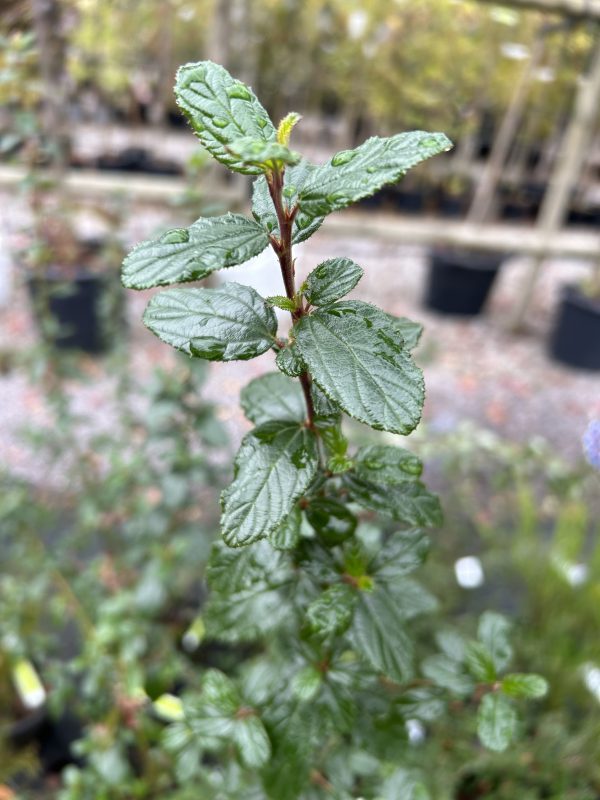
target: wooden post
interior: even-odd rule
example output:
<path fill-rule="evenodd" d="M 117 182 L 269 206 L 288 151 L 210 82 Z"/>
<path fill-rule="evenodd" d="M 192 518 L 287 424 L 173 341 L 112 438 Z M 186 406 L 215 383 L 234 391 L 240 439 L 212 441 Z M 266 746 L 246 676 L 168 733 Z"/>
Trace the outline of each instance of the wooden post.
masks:
<path fill-rule="evenodd" d="M 159 126 L 165 126 L 167 110 L 172 97 L 174 76 L 173 64 L 174 14 L 174 10 L 171 0 L 162 0 L 159 10 L 160 18 L 160 26 L 158 36 L 157 56 L 158 64 L 158 80 L 155 89 L 150 114 L 152 123 Z"/>
<path fill-rule="evenodd" d="M 43 129 L 50 146 L 52 164 L 56 179 L 60 179 L 66 168 L 68 162 L 69 148 L 68 94 L 67 89 L 65 61 L 65 45 L 62 10 L 60 0 L 32 0 L 32 7 L 37 44 L 39 52 L 40 70 L 43 94 Z"/>
<path fill-rule="evenodd" d="M 597 35 L 593 49 L 591 65 L 587 75 L 582 78 L 575 102 L 573 115 L 563 139 L 562 146 L 541 207 L 537 225 L 543 239 L 548 239 L 562 226 L 570 203 L 572 193 L 581 171 L 593 133 L 600 97 L 600 40 Z M 546 256 L 542 253 L 533 259 L 529 266 L 519 297 L 510 321 L 510 329 L 517 330 L 521 328 L 534 292 L 536 282 Z"/>
<path fill-rule="evenodd" d="M 507 109 L 478 183 L 473 198 L 467 217 L 468 221 L 475 224 L 481 224 L 488 218 L 495 195 L 498 182 L 502 173 L 511 146 L 515 138 L 516 133 L 522 121 L 533 74 L 539 65 L 544 51 L 544 33 L 542 29 L 536 35 L 529 58 L 521 73 Z"/>
<path fill-rule="evenodd" d="M 600 21 L 600 0 L 504 0 L 505 4 L 515 8 L 535 10 L 545 12 L 550 12 L 573 18 L 595 20 Z M 496 5 L 498 0 L 481 0 L 484 2 L 490 2 Z"/>

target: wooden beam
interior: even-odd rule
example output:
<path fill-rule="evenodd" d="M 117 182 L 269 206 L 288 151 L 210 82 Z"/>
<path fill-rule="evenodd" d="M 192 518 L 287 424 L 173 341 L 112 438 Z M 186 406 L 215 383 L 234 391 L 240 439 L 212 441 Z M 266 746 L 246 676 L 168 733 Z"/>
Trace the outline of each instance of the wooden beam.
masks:
<path fill-rule="evenodd" d="M 484 2 L 509 6 L 516 9 L 533 10 L 558 14 L 562 16 L 578 19 L 586 19 L 600 21 L 600 0 L 504 0 L 500 3 L 495 0 L 480 0 Z"/>
<path fill-rule="evenodd" d="M 580 80 L 573 113 L 562 142 L 558 158 L 542 203 L 536 226 L 542 240 L 550 240 L 555 233 L 559 231 L 565 220 L 570 202 L 591 143 L 600 99 L 600 35 L 597 35 L 592 57 L 592 62 L 587 75 Z M 529 267 L 510 321 L 511 328 L 517 330 L 523 325 L 529 305 L 533 297 L 536 283 L 543 266 L 545 255 L 543 251 L 534 257 Z"/>
<path fill-rule="evenodd" d="M 377 213 L 354 211 L 346 211 L 329 216 L 326 225 L 318 235 L 351 238 L 368 238 L 400 244 L 412 244 L 505 252 L 509 255 L 534 255 L 543 254 L 595 261 L 600 251 L 600 234 L 581 230 L 562 230 L 547 237 L 536 229 L 518 225 L 490 224 L 478 225 L 466 222 L 428 217 L 406 217 L 391 213 Z M 72 195 L 85 198 L 106 196 L 120 192 L 142 204 L 157 204 L 164 205 L 182 193 L 186 187 L 184 180 L 177 178 L 72 170 L 65 178 L 65 187 Z M 227 187 L 204 187 L 200 185 L 200 191 L 227 204 L 240 203 L 240 193 Z M 0 188 L 12 188 L 24 179 L 23 168 L 0 165 Z"/>
<path fill-rule="evenodd" d="M 120 172 L 85 170 L 70 170 L 64 178 L 64 189 L 75 196 L 90 197 L 102 197 L 121 193 L 139 202 L 151 204 L 161 204 L 180 197 L 188 187 L 183 178 L 162 176 L 149 176 Z M 231 203 L 239 203 L 245 200 L 240 194 L 239 189 L 228 187 L 220 184 L 200 187 L 211 199 Z M 0 165 L 0 187 L 11 187 L 19 185 L 25 179 L 25 171 L 20 167 L 8 165 Z M 42 171 L 41 177 L 52 177 Z"/>
<path fill-rule="evenodd" d="M 342 237 L 364 237 L 404 244 L 414 244 L 476 250 L 505 252 L 507 256 L 516 255 L 534 256 L 540 254 L 573 258 L 592 261 L 598 258 L 600 250 L 600 234 L 581 230 L 564 230 L 545 237 L 539 230 L 518 225 L 490 224 L 483 225 L 432 218 L 414 218 L 402 217 L 392 214 L 372 214 L 353 211 L 330 215 L 321 234 Z"/>

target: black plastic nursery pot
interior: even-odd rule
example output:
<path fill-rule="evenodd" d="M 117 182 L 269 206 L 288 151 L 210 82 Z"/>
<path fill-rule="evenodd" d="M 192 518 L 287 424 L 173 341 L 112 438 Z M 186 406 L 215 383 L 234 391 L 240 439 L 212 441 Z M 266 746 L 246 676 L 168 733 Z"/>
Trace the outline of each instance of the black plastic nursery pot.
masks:
<path fill-rule="evenodd" d="M 453 250 L 433 250 L 429 257 L 429 269 L 424 298 L 424 306 L 439 313 L 464 316 L 473 316 L 480 313 L 489 294 L 505 256 L 499 253 L 482 253 Z"/>
<path fill-rule="evenodd" d="M 600 299 L 587 296 L 575 285 L 566 285 L 563 290 L 550 340 L 550 353 L 553 358 L 560 362 L 573 367 L 590 370 L 600 370 Z"/>
<path fill-rule="evenodd" d="M 123 328 L 123 301 L 116 275 L 95 274 L 80 270 L 72 277 L 67 278 L 58 271 L 50 269 L 41 275 L 30 276 L 27 282 L 40 330 L 46 342 L 61 350 L 78 350 L 91 354 L 100 354 L 109 350 L 114 341 L 116 330 Z"/>

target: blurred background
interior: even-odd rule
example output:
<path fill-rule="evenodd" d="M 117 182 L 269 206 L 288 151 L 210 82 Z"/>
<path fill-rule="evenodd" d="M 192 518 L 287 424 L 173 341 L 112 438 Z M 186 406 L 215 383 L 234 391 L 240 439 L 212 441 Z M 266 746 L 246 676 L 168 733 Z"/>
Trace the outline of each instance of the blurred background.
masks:
<path fill-rule="evenodd" d="M 189 651 L 181 646 L 203 600 L 202 569 L 218 525 L 218 490 L 231 478 L 226 466 L 248 426 L 239 407 L 239 390 L 249 379 L 274 368 L 271 357 L 210 366 L 177 358 L 141 325 L 141 315 L 149 294 L 122 290 L 118 272 L 125 251 L 143 238 L 229 210 L 250 211 L 250 183 L 210 162 L 175 105 L 172 88 L 178 64 L 212 58 L 253 88 L 275 122 L 292 109 L 302 114 L 291 145 L 317 163 L 372 136 L 414 129 L 446 132 L 454 149 L 418 167 L 403 181 L 328 219 L 322 230 L 297 249 L 300 279 L 325 258 L 347 254 L 366 269 L 359 296 L 426 326 L 417 354 L 428 392 L 423 425 L 408 443 L 427 459 L 430 480 L 442 496 L 447 518 L 427 570 L 431 586 L 461 625 L 489 606 L 513 616 L 520 667 L 547 675 L 551 694 L 536 707 L 511 758 L 480 755 L 468 727 L 421 724 L 412 760 L 440 764 L 433 798 L 600 798 L 600 560 L 599 533 L 600 398 L 600 6 L 596 0 L 515 0 L 507 5 L 449 0 L 1 0 L 0 15 L 0 718 L 0 797 L 120 798 L 165 796 L 157 776 L 131 767 L 121 723 L 127 711 L 107 677 L 111 673 L 155 696 L 214 655 L 193 633 Z M 265 254 L 216 278 L 251 283 L 266 295 L 282 293 L 276 261 Z"/>

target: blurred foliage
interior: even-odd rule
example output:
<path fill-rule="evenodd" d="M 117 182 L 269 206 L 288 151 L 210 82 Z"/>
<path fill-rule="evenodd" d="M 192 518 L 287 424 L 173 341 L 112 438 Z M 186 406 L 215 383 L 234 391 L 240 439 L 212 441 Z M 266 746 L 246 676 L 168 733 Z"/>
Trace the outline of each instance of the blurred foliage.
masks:
<path fill-rule="evenodd" d="M 545 56 L 532 84 L 529 120 L 524 132 L 530 141 L 549 134 L 569 109 L 576 78 L 584 67 L 593 39 L 593 30 L 585 25 L 559 25 L 535 12 L 519 12 L 466 0 L 351 0 L 232 0 L 228 13 L 245 48 L 236 47 L 220 56 L 235 71 L 243 70 L 275 119 L 291 106 L 305 114 L 343 115 L 351 139 L 377 128 L 378 132 L 424 126 L 424 121 L 454 138 L 480 124 L 481 111 L 497 115 L 505 108 L 536 35 L 545 24 Z M 107 104 L 127 113 L 133 95 L 146 97 L 150 102 L 167 87 L 166 97 L 178 63 L 205 57 L 214 43 L 222 0 L 157 0 L 153 4 L 125 0 L 64 0 L 68 23 L 69 65 L 74 87 L 94 87 Z"/>
<path fill-rule="evenodd" d="M 551 798 L 555 800 L 594 800 L 600 795 L 600 644 L 597 633 L 600 622 L 600 507 L 598 474 L 585 464 L 567 465 L 542 439 L 523 445 L 508 442 L 465 423 L 456 433 L 430 440 L 420 452 L 434 460 L 447 522 L 427 565 L 430 584 L 443 599 L 444 610 L 468 630 L 472 617 L 493 606 L 513 618 L 516 671 L 538 671 L 548 679 L 551 688 L 545 699 L 530 707 L 519 740 L 508 755 L 473 754 L 473 723 L 458 705 L 451 717 L 432 726 L 422 752 L 414 756 L 420 763 L 433 759 L 438 768 L 433 779 L 433 797 L 446 798 L 444 786 L 460 773 L 464 792 L 459 798 L 489 797 L 495 800 Z M 447 583 L 448 565 L 468 555 L 480 559 L 484 578 L 480 586 L 467 588 Z"/>
<path fill-rule="evenodd" d="M 198 668 L 215 667 L 242 677 L 244 691 L 253 693 L 268 674 L 275 687 L 282 679 L 283 653 L 260 657 L 266 642 L 251 645 L 203 643 L 204 626 L 196 612 L 205 595 L 200 581 L 216 522 L 212 514 L 221 477 L 216 456 L 227 441 L 210 405 L 199 399 L 204 379 L 204 365 L 182 359 L 173 369 L 157 371 L 147 391 L 140 394 L 123 370 L 114 389 L 119 421 L 103 432 L 90 427 L 90 418 L 73 407 L 68 394 L 69 380 L 86 378 L 78 359 L 62 360 L 59 372 L 37 353 L 28 368 L 45 382 L 53 414 L 53 426 L 27 433 L 42 463 L 55 463 L 71 450 L 72 462 L 61 461 L 61 490 L 39 490 L 4 475 L 0 507 L 0 523 L 3 569 L 0 578 L 0 672 L 4 675 L 1 725 L 5 732 L 27 713 L 10 687 L 10 665 L 23 656 L 35 662 L 48 690 L 49 714 L 60 721 L 67 708 L 85 722 L 74 750 L 81 761 L 64 769 L 59 793 L 31 782 L 35 764 L 33 746 L 8 754 L 6 738 L 0 779 L 17 789 L 19 798 L 57 797 L 61 800 L 129 800 L 135 798 L 263 797 L 250 775 L 231 763 L 227 769 L 191 770 L 179 750 L 186 738 L 177 725 L 168 727 L 152 701 L 169 692 L 187 688 L 187 703 L 197 703 Z M 500 608 L 513 622 L 514 670 L 540 672 L 550 680 L 550 694 L 530 706 L 508 755 L 486 753 L 477 745 L 473 698 L 453 701 L 446 711 L 439 692 L 418 681 L 405 699 L 408 730 L 400 726 L 402 766 L 396 760 L 381 784 L 378 764 L 357 750 L 343 763 L 327 756 L 327 775 L 340 786 L 358 774 L 364 797 L 394 798 L 419 786 L 418 776 L 435 800 L 513 800 L 594 800 L 600 793 L 600 646 L 597 639 L 600 577 L 597 474 L 583 465 L 568 466 L 542 442 L 510 444 L 487 432 L 466 426 L 452 435 L 422 441 L 419 447 L 443 496 L 447 520 L 425 567 L 424 584 L 434 591 L 456 630 L 436 633 L 438 645 L 446 652 L 472 633 L 476 618 L 488 607 Z M 448 565 L 467 555 L 479 557 L 486 580 L 470 590 L 448 581 Z M 422 657 L 429 654 L 438 616 L 417 622 Z M 367 540 L 376 532 L 366 525 Z"/>
<path fill-rule="evenodd" d="M 51 414 L 51 424 L 25 432 L 40 464 L 54 465 L 54 488 L 38 489 L 5 474 L 1 478 L 0 535 L 3 565 L 0 577 L 0 668 L 5 675 L 23 657 L 35 664 L 48 691 L 48 719 L 64 724 L 65 712 L 87 722 L 86 732 L 78 725 L 80 757 L 92 741 L 94 753 L 89 772 L 90 785 L 106 780 L 90 797 L 160 796 L 162 763 L 152 763 L 152 748 L 162 733 L 162 725 L 148 709 L 150 701 L 172 687 L 175 680 L 192 681 L 196 669 L 181 647 L 182 636 L 194 620 L 202 593 L 202 572 L 214 531 L 215 492 L 222 472 L 211 452 L 228 446 L 225 431 L 200 393 L 207 373 L 203 364 L 183 361 L 168 370 L 157 369 L 144 391 L 130 381 L 128 364 L 122 352 L 111 357 L 116 380 L 111 398 L 113 420 L 107 429 L 97 428 L 88 412 L 73 408 L 69 387 L 73 378 L 86 381 L 86 361 L 72 357 L 56 360 L 44 349 L 31 354 L 28 366 L 32 377 L 42 382 Z M 3 749 L 32 713 L 12 690 L 0 714 Z M 1 779 L 12 778 L 28 798 L 32 783 L 24 779 L 23 766 L 30 768 L 36 735 L 41 732 L 32 728 L 33 742 L 24 754 L 5 757 Z M 149 758 L 147 782 L 158 794 L 138 794 L 136 774 L 122 761 L 135 741 L 140 759 Z"/>

